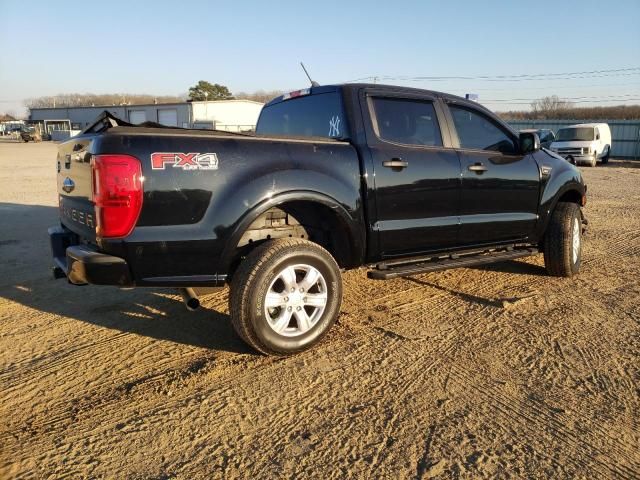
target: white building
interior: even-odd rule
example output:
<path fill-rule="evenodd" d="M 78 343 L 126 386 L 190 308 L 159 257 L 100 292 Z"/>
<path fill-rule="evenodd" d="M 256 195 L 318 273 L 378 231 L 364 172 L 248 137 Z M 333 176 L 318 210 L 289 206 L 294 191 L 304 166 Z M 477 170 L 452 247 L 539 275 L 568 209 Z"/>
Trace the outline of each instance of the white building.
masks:
<path fill-rule="evenodd" d="M 263 103 L 247 100 L 225 100 L 223 101 L 196 101 L 190 102 L 191 108 L 191 121 L 193 128 L 214 128 L 217 130 L 240 131 L 249 131 L 254 130 L 261 110 L 264 104 Z"/>
<path fill-rule="evenodd" d="M 134 124 L 139 124 L 145 122 L 153 122 L 168 126 L 188 128 L 200 128 L 235 131 L 250 131 L 254 129 L 263 104 L 259 102 L 248 100 L 220 100 L 218 101 L 198 101 L 181 103 L 132 105 L 48 108 L 31 108 L 29 120 L 33 122 L 41 122 L 46 125 L 47 131 L 62 130 L 78 131 L 88 127 L 105 109 L 124 121 Z"/>

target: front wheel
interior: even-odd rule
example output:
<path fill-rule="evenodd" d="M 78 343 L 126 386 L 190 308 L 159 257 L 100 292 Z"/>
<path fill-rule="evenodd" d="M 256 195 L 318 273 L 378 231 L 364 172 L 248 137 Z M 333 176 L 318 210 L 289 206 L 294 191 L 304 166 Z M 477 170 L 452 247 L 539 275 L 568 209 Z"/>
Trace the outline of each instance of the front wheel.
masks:
<path fill-rule="evenodd" d="M 551 216 L 543 242 L 545 266 L 549 275 L 563 277 L 571 277 L 578 273 L 581 263 L 582 241 L 582 217 L 580 208 L 576 203 L 559 202 Z"/>
<path fill-rule="evenodd" d="M 251 252 L 242 262 L 233 276 L 229 304 L 232 323 L 237 334 L 254 349 L 269 355 L 286 355 L 306 350 L 320 341 L 334 323 L 338 315 L 342 298 L 342 285 L 339 267 L 329 252 L 315 243 L 300 239 L 280 239 L 268 241 Z"/>

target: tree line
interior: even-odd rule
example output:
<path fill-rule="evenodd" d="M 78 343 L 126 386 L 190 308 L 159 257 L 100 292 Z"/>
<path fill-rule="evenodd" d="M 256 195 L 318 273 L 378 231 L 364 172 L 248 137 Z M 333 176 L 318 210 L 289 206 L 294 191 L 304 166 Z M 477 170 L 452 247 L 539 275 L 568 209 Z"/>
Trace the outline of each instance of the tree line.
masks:
<path fill-rule="evenodd" d="M 282 95 L 283 92 L 279 90 L 268 90 L 270 91 L 261 90 L 251 93 L 243 92 L 233 95 L 226 86 L 212 83 L 202 80 L 189 89 L 188 99 L 193 101 L 212 100 L 245 99 L 265 103 L 278 96 Z"/>
<path fill-rule="evenodd" d="M 176 103 L 185 101 L 185 97 L 181 96 L 156 96 L 145 94 L 134 94 L 116 93 L 114 94 L 72 93 L 70 94 L 60 94 L 53 96 L 45 96 L 28 99 L 24 104 L 29 108 L 45 108 L 68 107 L 95 106 L 104 106 L 123 105 Z"/>
<path fill-rule="evenodd" d="M 241 92 L 234 95 L 226 86 L 202 80 L 188 89 L 188 93 L 181 95 L 156 96 L 145 94 L 128 94 L 122 93 L 108 94 L 76 93 L 51 96 L 45 96 L 28 99 L 25 103 L 28 108 L 129 105 L 178 103 L 188 101 L 244 99 L 265 103 L 284 92 L 277 90 L 260 90 L 251 93 Z M 623 119 L 630 120 L 640 119 L 640 105 L 594 106 L 578 106 L 555 95 L 539 98 L 531 103 L 531 110 L 497 112 L 502 118 L 512 120 L 581 119 Z"/>
<path fill-rule="evenodd" d="M 42 108 L 98 106 L 105 106 L 176 103 L 187 101 L 246 99 L 265 103 L 275 97 L 281 95 L 281 91 L 274 90 L 270 91 L 259 90 L 252 93 L 243 92 L 233 95 L 226 86 L 205 81 L 200 81 L 189 89 L 188 93 L 181 95 L 173 95 L 157 96 L 145 94 L 114 93 L 108 94 L 78 93 L 60 94 L 52 96 L 44 96 L 32 98 L 25 101 L 26 108 Z"/>
<path fill-rule="evenodd" d="M 541 98 L 531 103 L 531 111 L 517 111 L 497 112 L 500 117 L 509 120 L 546 120 L 550 119 L 569 120 L 584 120 L 599 119 L 622 120 L 635 120 L 640 119 L 640 105 L 593 106 L 577 106 L 571 102 L 563 100 L 557 96 L 555 95 Z"/>

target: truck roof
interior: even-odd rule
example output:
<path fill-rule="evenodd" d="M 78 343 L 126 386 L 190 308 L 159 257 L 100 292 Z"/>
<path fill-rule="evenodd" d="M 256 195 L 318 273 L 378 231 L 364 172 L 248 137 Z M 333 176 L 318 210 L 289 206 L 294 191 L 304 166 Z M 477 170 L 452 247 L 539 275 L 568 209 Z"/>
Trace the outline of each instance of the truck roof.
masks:
<path fill-rule="evenodd" d="M 374 88 L 378 90 L 382 90 L 392 92 L 400 92 L 418 94 L 425 94 L 451 100 L 467 102 L 471 101 L 462 97 L 442 92 L 430 90 L 408 87 L 382 84 L 360 83 L 347 83 L 343 84 L 337 84 L 306 88 L 286 93 L 273 99 L 264 105 L 266 107 L 301 96 L 326 93 L 342 90 L 358 90 L 364 88 Z M 482 107 L 480 103 L 472 102 L 475 104 Z"/>

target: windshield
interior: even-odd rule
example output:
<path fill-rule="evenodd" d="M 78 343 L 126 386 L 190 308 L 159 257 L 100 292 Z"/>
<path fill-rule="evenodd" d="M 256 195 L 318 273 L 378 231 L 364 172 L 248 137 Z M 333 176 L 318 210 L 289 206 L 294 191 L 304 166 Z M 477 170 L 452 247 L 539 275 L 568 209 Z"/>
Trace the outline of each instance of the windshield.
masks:
<path fill-rule="evenodd" d="M 579 127 L 577 128 L 564 128 L 559 130 L 555 141 L 590 141 L 594 139 L 594 129 L 591 127 Z"/>

